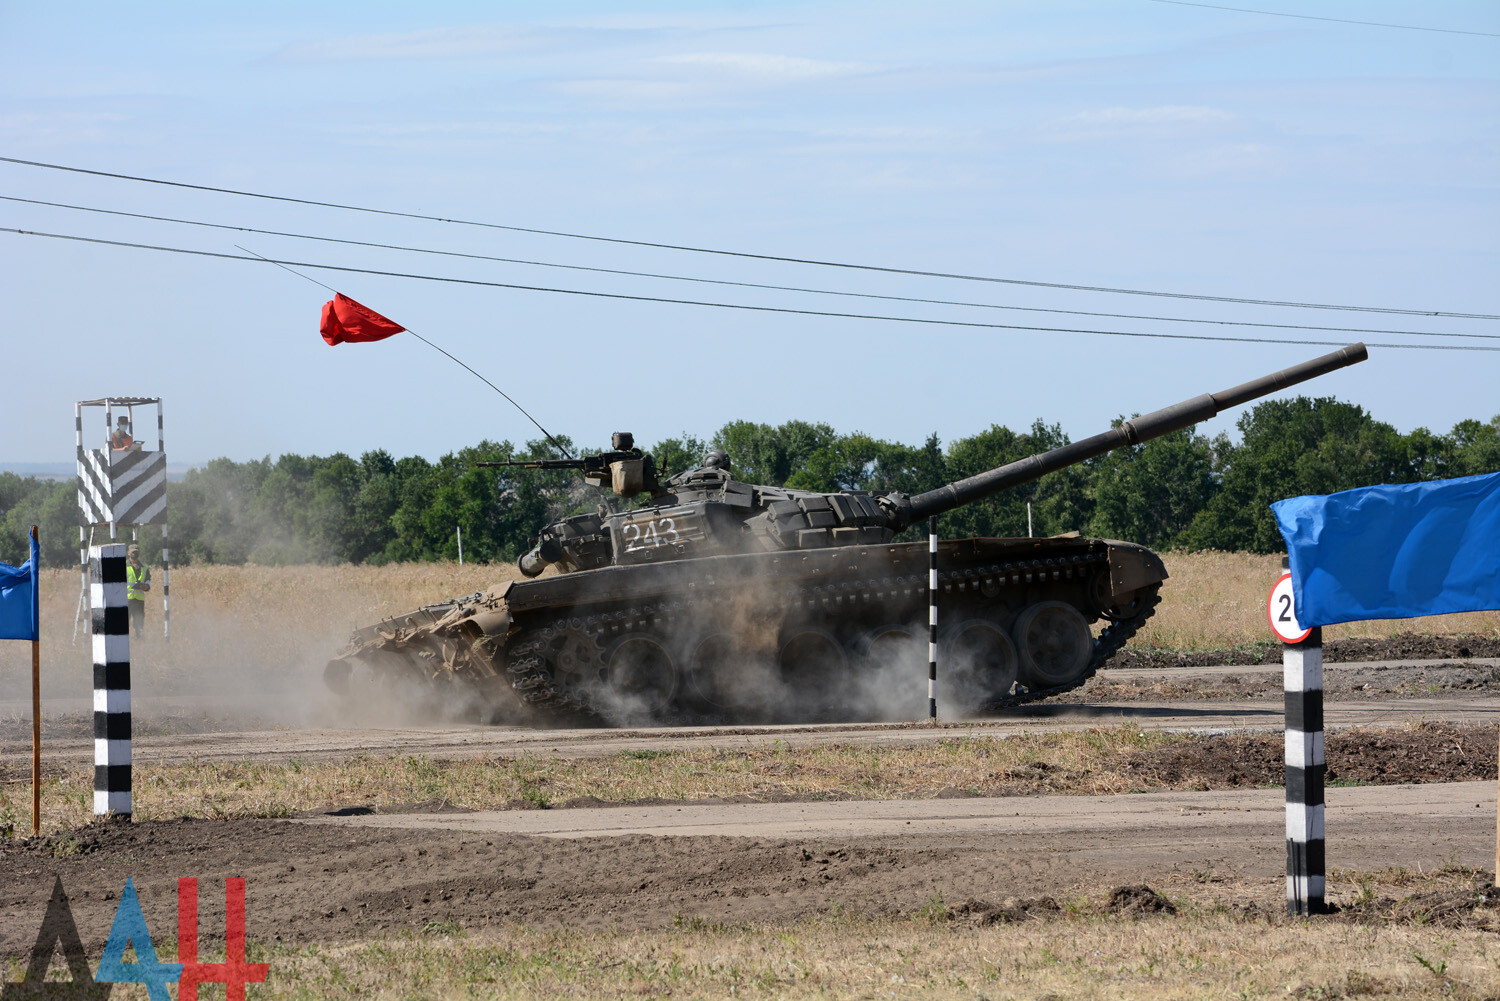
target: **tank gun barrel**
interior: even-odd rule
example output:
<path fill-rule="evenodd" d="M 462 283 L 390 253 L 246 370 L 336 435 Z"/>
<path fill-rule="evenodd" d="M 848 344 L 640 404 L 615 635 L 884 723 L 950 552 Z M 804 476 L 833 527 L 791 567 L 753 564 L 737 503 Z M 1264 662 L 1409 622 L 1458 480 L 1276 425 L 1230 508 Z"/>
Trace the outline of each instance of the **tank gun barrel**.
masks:
<path fill-rule="evenodd" d="M 1214 417 L 1222 411 L 1367 359 L 1368 353 L 1364 343 L 1356 343 L 1330 353 L 1216 393 L 1208 393 L 1124 422 L 1111 430 L 1053 450 L 1028 457 L 906 499 L 893 497 L 887 503 L 897 530 L 922 519 L 934 516 L 1116 449 L 1142 443 Z"/>

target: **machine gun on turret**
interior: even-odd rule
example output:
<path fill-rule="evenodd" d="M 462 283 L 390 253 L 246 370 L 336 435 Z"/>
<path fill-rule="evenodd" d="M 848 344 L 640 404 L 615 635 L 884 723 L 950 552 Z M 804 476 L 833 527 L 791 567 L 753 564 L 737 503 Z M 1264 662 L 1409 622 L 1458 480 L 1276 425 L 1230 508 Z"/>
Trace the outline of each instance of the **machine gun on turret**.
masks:
<path fill-rule="evenodd" d="M 479 467 L 514 467 L 528 469 L 577 469 L 583 471 L 585 483 L 600 488 L 608 487 L 620 497 L 631 497 L 645 491 L 656 497 L 661 491 L 654 459 L 635 446 L 633 434 L 629 432 L 617 432 L 612 435 L 610 451 L 568 459 L 540 459 L 485 461 L 473 464 Z"/>

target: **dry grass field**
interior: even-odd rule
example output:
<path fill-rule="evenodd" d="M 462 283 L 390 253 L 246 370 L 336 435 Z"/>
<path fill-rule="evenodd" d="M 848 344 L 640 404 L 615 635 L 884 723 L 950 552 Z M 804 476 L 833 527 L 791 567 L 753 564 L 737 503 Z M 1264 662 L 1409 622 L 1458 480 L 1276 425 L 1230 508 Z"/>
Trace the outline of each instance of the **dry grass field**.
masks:
<path fill-rule="evenodd" d="M 1122 724 L 1115 727 L 978 736 L 954 727 L 954 736 L 928 744 L 774 743 L 764 749 L 697 746 L 674 750 L 630 750 L 568 758 L 531 751 L 483 757 L 436 759 L 416 754 L 366 753 L 348 759 L 155 763 L 141 768 L 132 801 L 137 820 L 271 818 L 354 806 L 383 812 L 422 803 L 468 810 L 524 809 L 653 802 L 929 799 L 936 797 L 1043 795 L 1105 795 L 1134 792 L 1275 786 L 1281 779 L 1281 737 L 1273 733 L 1209 739 Z M 1335 781 L 1347 784 L 1481 780 L 1495 775 L 1496 728 L 1421 722 L 1401 729 L 1341 731 L 1329 736 L 1329 757 Z M 43 786 L 44 833 L 67 832 L 92 820 L 91 762 L 78 761 L 67 766 L 47 764 Z M 0 783 L 0 829 L 25 830 L 30 813 L 30 777 L 17 774 Z"/>
<path fill-rule="evenodd" d="M 1220 907 L 1184 910 L 1174 917 L 1111 914 L 1105 901 L 1080 897 L 1060 902 L 1056 914 L 1019 923 L 977 924 L 938 900 L 906 918 L 874 917 L 838 911 L 804 921 L 763 925 L 720 924 L 684 917 L 673 930 L 560 932 L 505 925 L 476 933 L 439 921 L 410 936 L 374 943 L 261 950 L 251 959 L 271 963 L 271 980 L 250 995 L 263 998 L 500 999 L 730 998 L 1063 999 L 1170 1001 L 1177 999 L 1494 998 L 1500 949 L 1492 934 L 1454 929 L 1435 936 L 1427 927 L 1298 922 L 1239 917 Z"/>
<path fill-rule="evenodd" d="M 421 755 L 362 755 L 344 761 L 270 762 L 242 761 L 150 766 L 134 793 L 135 819 L 273 817 L 353 805 L 383 809 L 424 802 L 469 809 L 544 808 L 579 800 L 616 803 L 744 798 L 761 801 L 802 798 L 865 799 L 928 798 L 946 790 L 975 795 L 1061 793 L 1088 795 L 1203 785 L 1199 776 L 1164 783 L 1133 763 L 1153 751 L 1185 740 L 1184 736 L 1125 727 L 1077 732 L 1027 734 L 1005 739 L 959 737 L 929 746 L 825 744 L 802 748 L 779 744 L 768 750 L 629 751 L 584 758 L 562 758 L 530 753 L 492 758 L 433 760 Z M 73 769 L 49 773 L 43 788 L 44 831 L 65 831 L 90 822 L 92 767 L 81 761 Z M 22 829 L 30 809 L 29 781 L 0 786 L 0 824 Z"/>
<path fill-rule="evenodd" d="M 1266 616 L 1266 599 L 1272 585 L 1282 572 L 1279 556 L 1214 552 L 1169 552 L 1162 554 L 1171 578 L 1163 585 L 1161 605 L 1133 643 L 1175 650 L 1221 649 L 1271 639 Z M 1384 638 L 1404 634 L 1475 634 L 1500 638 L 1500 611 L 1399 620 L 1376 620 L 1325 627 L 1324 642 L 1359 637 Z"/>
<path fill-rule="evenodd" d="M 1315 920 L 1288 919 L 1269 906 L 1195 900 L 1191 894 L 1157 895 L 1145 887 L 988 900 L 947 900 L 937 892 L 898 913 L 872 913 L 838 904 L 789 921 L 716 921 L 683 911 L 651 927 L 541 927 L 501 917 L 479 926 L 447 918 L 421 921 L 401 933 L 322 942 L 273 941 L 252 932 L 247 959 L 270 964 L 268 981 L 250 987 L 248 997 L 286 999 L 502 999 L 893 998 L 1157 1001 L 1161 999 L 1492 999 L 1500 989 L 1500 944 L 1494 932 L 1417 914 L 1400 920 L 1358 915 L 1359 901 L 1344 894 L 1349 913 Z M 1455 870 L 1430 873 L 1338 873 L 1337 877 L 1400 883 L 1417 899 L 1467 893 L 1473 874 Z M 0 958 L 0 978 L 16 982 L 25 971 L 25 954 Z M 162 957 L 177 956 L 177 942 L 165 920 L 153 943 Z M 202 960 L 222 963 L 220 935 L 211 931 L 203 942 Z M 254 882 L 251 904 L 264 900 L 267 883 Z M 53 976 L 67 975 L 56 956 Z M 208 986 L 199 996 L 223 996 Z"/>

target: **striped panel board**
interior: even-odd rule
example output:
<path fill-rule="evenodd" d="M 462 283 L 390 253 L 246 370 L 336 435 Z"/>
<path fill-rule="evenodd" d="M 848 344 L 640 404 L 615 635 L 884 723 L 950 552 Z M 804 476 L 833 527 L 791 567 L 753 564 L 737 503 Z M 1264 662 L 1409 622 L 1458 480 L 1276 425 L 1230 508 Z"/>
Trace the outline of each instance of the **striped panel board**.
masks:
<path fill-rule="evenodd" d="M 1304 642 L 1283 647 L 1285 716 L 1286 841 L 1287 847 L 1287 913 L 1294 916 L 1324 913 L 1325 907 L 1326 873 L 1325 846 L 1325 773 L 1323 705 L 1323 664 L 1320 628 L 1314 628 Z"/>
<path fill-rule="evenodd" d="M 80 443 L 78 449 L 78 499 L 81 523 L 86 525 L 112 523 L 131 525 L 159 524 L 166 519 L 166 459 L 163 451 L 128 450 L 85 450 Z"/>
<path fill-rule="evenodd" d="M 132 813 L 132 775 L 129 621 L 126 590 L 126 545 L 119 543 L 90 547 L 89 562 L 93 656 L 94 701 L 93 723 L 95 762 L 93 809 L 94 816 L 129 819 Z"/>
<path fill-rule="evenodd" d="M 80 476 L 78 493 L 80 515 L 79 534 L 79 547 L 80 551 L 79 564 L 82 570 L 84 594 L 88 589 L 87 564 L 88 560 L 86 528 L 88 524 L 84 493 Z M 75 432 L 76 448 L 80 463 L 80 471 L 83 452 L 82 407 L 75 404 Z M 77 631 L 77 622 L 75 618 L 75 640 Z"/>

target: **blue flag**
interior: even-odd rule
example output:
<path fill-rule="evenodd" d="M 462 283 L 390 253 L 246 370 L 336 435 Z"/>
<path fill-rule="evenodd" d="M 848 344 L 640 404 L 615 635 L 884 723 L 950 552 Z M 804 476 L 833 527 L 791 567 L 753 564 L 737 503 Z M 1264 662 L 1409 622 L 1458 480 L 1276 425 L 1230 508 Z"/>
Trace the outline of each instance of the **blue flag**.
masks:
<path fill-rule="evenodd" d="M 0 639 L 39 640 L 39 596 L 38 579 L 39 553 L 37 541 L 33 538 L 30 543 L 30 559 L 18 568 L 0 561 Z"/>
<path fill-rule="evenodd" d="M 1456 612 L 1500 609 L 1500 473 L 1405 485 L 1381 485 L 1322 496 L 1300 496 L 1270 505 L 1288 548 L 1297 621 L 1305 627 L 1368 619 L 1404 618 Z"/>

